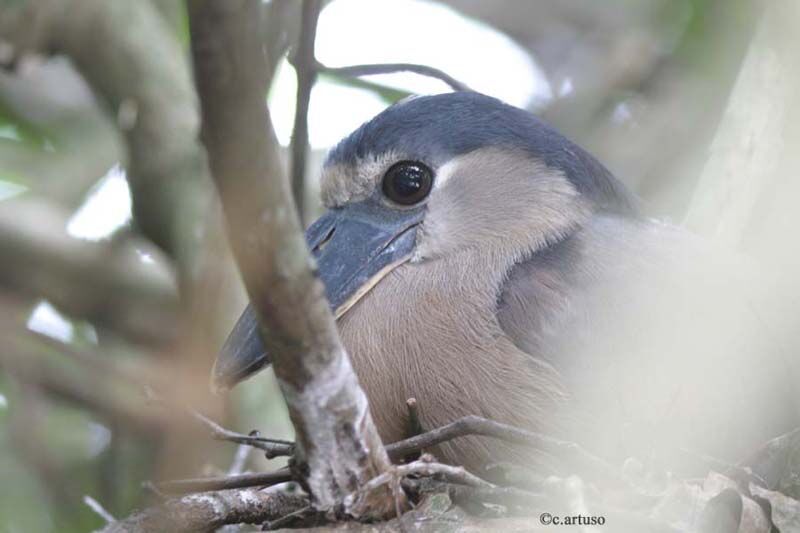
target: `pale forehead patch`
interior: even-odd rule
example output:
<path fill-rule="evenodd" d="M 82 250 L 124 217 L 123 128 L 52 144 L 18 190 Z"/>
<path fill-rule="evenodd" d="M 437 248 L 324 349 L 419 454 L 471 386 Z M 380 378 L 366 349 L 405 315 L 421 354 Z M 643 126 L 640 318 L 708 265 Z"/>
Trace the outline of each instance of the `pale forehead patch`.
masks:
<path fill-rule="evenodd" d="M 380 181 L 385 172 L 396 162 L 405 159 L 402 154 L 392 151 L 375 156 L 371 154 L 365 157 L 357 159 L 354 164 L 342 163 L 323 166 L 320 181 L 321 198 L 324 206 L 328 208 L 339 207 L 345 204 L 362 200 L 371 195 Z"/>

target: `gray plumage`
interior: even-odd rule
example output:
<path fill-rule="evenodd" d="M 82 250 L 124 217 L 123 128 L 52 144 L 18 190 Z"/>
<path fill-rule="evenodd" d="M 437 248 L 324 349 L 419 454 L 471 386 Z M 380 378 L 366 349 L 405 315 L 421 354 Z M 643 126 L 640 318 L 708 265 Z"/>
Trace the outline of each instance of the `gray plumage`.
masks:
<path fill-rule="evenodd" d="M 424 203 L 409 261 L 399 262 L 338 319 L 342 338 L 370 402 L 382 438 L 390 442 L 407 436 L 406 398 L 417 398 L 423 427 L 434 428 L 465 415 L 477 415 L 573 440 L 611 459 L 671 452 L 683 447 L 736 460 L 753 445 L 777 433 L 796 416 L 789 390 L 775 385 L 786 372 L 753 315 L 746 291 L 752 284 L 739 261 L 713 252 L 707 244 L 679 229 L 640 216 L 633 196 L 592 156 L 526 112 L 473 92 L 414 98 L 390 107 L 333 148 L 322 172 L 322 198 L 332 213 L 345 213 L 352 206 L 369 205 L 372 211 L 406 212 L 381 198 L 381 180 L 392 164 L 405 160 L 422 162 L 434 171 L 434 187 Z M 544 459 L 491 439 L 461 438 L 436 450 L 446 460 L 478 470 L 489 463 L 513 460 L 544 465 Z"/>

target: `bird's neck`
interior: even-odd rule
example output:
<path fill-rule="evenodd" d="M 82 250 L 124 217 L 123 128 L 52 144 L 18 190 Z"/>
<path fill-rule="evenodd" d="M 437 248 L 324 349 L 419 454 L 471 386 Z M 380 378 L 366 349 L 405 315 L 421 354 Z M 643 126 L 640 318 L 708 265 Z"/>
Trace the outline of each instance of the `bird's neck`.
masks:
<path fill-rule="evenodd" d="M 424 425 L 434 428 L 466 415 L 476 415 L 535 429 L 544 416 L 550 402 L 542 400 L 551 394 L 546 369 L 537 369 L 529 356 L 518 349 L 498 325 L 495 313 L 498 293 L 513 260 L 467 249 L 443 259 L 400 266 L 382 281 L 339 321 L 342 338 L 351 356 L 355 370 L 370 399 L 374 416 L 385 439 L 395 440 L 406 436 L 406 399 L 414 396 L 419 403 Z"/>

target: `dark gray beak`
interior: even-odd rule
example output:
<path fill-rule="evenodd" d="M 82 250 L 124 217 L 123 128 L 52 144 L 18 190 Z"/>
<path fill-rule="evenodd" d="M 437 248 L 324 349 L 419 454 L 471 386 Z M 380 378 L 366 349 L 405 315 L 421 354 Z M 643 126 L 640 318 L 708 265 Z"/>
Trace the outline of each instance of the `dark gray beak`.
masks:
<path fill-rule="evenodd" d="M 327 297 L 336 318 L 341 317 L 365 294 L 393 269 L 410 258 L 416 241 L 416 228 L 423 218 L 423 208 L 408 210 L 390 209 L 375 201 L 367 200 L 344 208 L 330 210 L 311 225 L 306 232 L 306 241 L 318 265 L 318 274 L 325 287 Z M 237 322 L 223 346 L 212 371 L 212 387 L 216 390 L 230 388 L 260 370 L 270 362 L 262 340 L 255 311 L 250 303 Z"/>

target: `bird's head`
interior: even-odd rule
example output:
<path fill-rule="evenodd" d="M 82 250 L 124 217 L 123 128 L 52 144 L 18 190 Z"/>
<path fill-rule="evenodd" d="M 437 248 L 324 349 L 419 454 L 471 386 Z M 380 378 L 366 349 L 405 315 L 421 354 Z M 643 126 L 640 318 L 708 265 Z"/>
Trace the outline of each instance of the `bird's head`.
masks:
<path fill-rule="evenodd" d="M 434 260 L 469 246 L 494 253 L 525 254 L 564 238 L 594 210 L 632 211 L 632 202 L 622 186 L 590 155 L 527 112 L 478 93 L 460 92 L 407 99 L 387 109 L 344 139 L 330 153 L 322 169 L 321 192 L 327 212 L 309 229 L 309 243 L 318 259 L 331 304 L 339 317 L 394 267 L 406 261 Z"/>
<path fill-rule="evenodd" d="M 386 109 L 340 142 L 329 154 L 321 174 L 321 194 L 327 212 L 309 227 L 306 236 L 336 318 L 342 316 L 391 271 L 403 263 L 432 261 L 468 248 L 512 256 L 526 255 L 563 238 L 596 210 L 632 213 L 634 209 L 628 193 L 595 158 L 525 111 L 477 93 L 461 92 L 410 98 Z M 264 365 L 264 351 L 258 335 L 254 313 L 248 308 L 229 338 L 215 368 L 216 381 L 234 383 Z"/>

